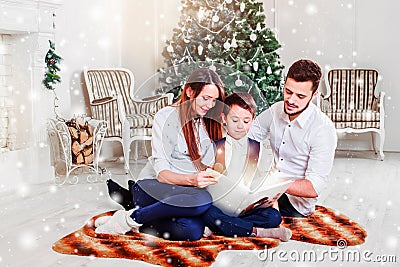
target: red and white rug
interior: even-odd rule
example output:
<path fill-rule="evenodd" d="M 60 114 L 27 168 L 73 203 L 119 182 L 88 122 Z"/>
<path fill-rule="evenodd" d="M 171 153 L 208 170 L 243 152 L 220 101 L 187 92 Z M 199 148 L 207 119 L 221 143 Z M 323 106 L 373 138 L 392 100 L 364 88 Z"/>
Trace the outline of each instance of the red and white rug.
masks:
<path fill-rule="evenodd" d="M 95 235 L 93 223 L 98 217 L 112 215 L 111 211 L 93 217 L 80 229 L 62 238 L 53 244 L 53 250 L 60 253 L 67 254 L 107 258 L 122 258 L 142 261 L 163 266 L 209 266 L 214 262 L 219 252 L 225 250 L 261 250 L 278 246 L 280 241 L 276 239 L 251 237 L 233 238 L 213 235 L 197 241 L 170 241 L 141 233 L 130 233 L 120 236 L 103 234 Z M 315 213 L 307 218 L 284 218 L 283 226 L 291 229 L 293 233 L 292 240 L 334 246 L 341 242 L 348 246 L 358 245 L 364 242 L 367 235 L 365 230 L 347 217 L 325 207 L 317 206 Z"/>

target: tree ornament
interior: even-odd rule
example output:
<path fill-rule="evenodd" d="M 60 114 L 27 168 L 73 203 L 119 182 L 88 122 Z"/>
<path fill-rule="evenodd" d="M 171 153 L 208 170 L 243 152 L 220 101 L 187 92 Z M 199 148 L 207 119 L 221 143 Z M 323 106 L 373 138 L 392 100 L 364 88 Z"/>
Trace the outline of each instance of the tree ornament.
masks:
<path fill-rule="evenodd" d="M 225 50 L 229 50 L 231 46 L 229 42 L 229 40 L 227 40 L 224 44 L 223 46 Z"/>
<path fill-rule="evenodd" d="M 254 42 L 257 38 L 257 35 L 255 33 L 251 33 L 253 34 L 250 34 L 250 40 Z"/>
<path fill-rule="evenodd" d="M 216 13 L 212 18 L 213 23 L 214 22 L 218 22 L 220 18 L 219 17 Z"/>
<path fill-rule="evenodd" d="M 241 81 L 239 76 L 238 75 L 236 82 L 235 80 L 235 85 L 239 87 L 243 85 L 242 79 Z"/>
<path fill-rule="evenodd" d="M 167 77 L 166 80 L 167 83 L 171 83 L 172 82 L 172 78 L 171 77 Z"/>
<path fill-rule="evenodd" d="M 256 60 L 254 63 L 253 61 L 253 67 L 254 71 L 258 72 L 256 71 L 258 71 L 259 64 Z"/>
<path fill-rule="evenodd" d="M 203 7 L 200 7 L 200 8 L 197 15 L 199 21 L 202 21 L 204 19 L 205 15 L 205 11 Z"/>
<path fill-rule="evenodd" d="M 200 44 L 198 47 L 198 54 L 201 55 L 202 55 L 203 51 L 203 46 Z"/>
<path fill-rule="evenodd" d="M 257 23 L 256 30 L 256 31 L 260 32 L 262 30 L 261 27 L 260 23 Z"/>
<path fill-rule="evenodd" d="M 240 11 L 243 12 L 244 12 L 245 8 L 245 4 L 246 3 L 242 2 L 240 4 Z"/>
<path fill-rule="evenodd" d="M 169 46 L 168 44 L 167 51 L 170 53 L 174 52 L 174 49 L 172 45 L 170 44 Z"/>
<path fill-rule="evenodd" d="M 212 44 L 210 42 L 207 47 L 208 47 L 209 51 L 212 47 Z"/>
<path fill-rule="evenodd" d="M 238 47 L 235 37 L 234 36 L 231 43 L 231 47 L 235 48 Z"/>
<path fill-rule="evenodd" d="M 267 74 L 270 74 L 268 75 L 272 74 L 272 70 L 270 66 L 268 66 L 267 70 Z"/>

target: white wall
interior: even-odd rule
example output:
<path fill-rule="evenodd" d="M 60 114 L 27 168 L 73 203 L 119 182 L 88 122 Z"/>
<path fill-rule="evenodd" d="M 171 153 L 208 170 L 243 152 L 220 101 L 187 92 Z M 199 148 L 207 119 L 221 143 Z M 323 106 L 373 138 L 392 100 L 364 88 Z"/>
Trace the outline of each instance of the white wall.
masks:
<path fill-rule="evenodd" d="M 400 7 L 400 2 L 395 0 L 321 0 L 317 1 L 303 0 L 263 0 L 268 24 L 271 28 L 276 28 L 279 40 L 283 46 L 279 53 L 284 65 L 288 67 L 291 63 L 300 58 L 309 58 L 317 61 L 324 69 L 330 67 L 349 67 L 353 66 L 373 68 L 377 69 L 382 77 L 379 89 L 386 92 L 386 134 L 385 151 L 400 151 L 400 126 L 395 119 L 399 108 L 400 92 L 396 87 L 397 64 L 400 58 L 397 48 L 400 41 L 396 29 L 400 22 L 400 18 L 397 13 Z M 81 71 L 84 66 L 107 66 L 119 65 L 131 69 L 135 74 L 136 88 L 154 74 L 158 68 L 163 66 L 163 59 L 161 55 L 165 38 L 169 39 L 172 35 L 172 29 L 177 27 L 180 14 L 178 9 L 181 4 L 181 0 L 97 0 L 78 1 L 74 0 L 67 0 L 57 14 L 57 32 L 56 36 L 58 52 L 65 58 L 63 65 L 63 82 L 58 91 L 61 96 L 65 112 L 80 113 L 84 106 L 81 93 Z M 340 148 L 361 149 L 370 148 L 369 135 L 361 135 L 362 138 L 344 137 L 352 141 L 341 140 Z M 137 92 L 138 96 L 146 95 L 150 92 Z M 324 90 L 323 84 L 320 90 Z"/>
<path fill-rule="evenodd" d="M 378 89 L 386 92 L 386 137 L 384 149 L 388 151 L 400 151 L 400 144 L 399 140 L 400 130 L 396 117 L 399 107 L 400 93 L 396 86 L 397 65 L 400 60 L 400 54 L 398 50 L 400 39 L 395 29 L 400 23 L 400 19 L 396 10 L 400 9 L 400 2 L 393 0 L 378 1 L 370 0 L 347 0 L 341 1 L 323 0 L 317 1 L 298 0 L 294 1 L 276 1 L 278 38 L 284 46 L 280 52 L 283 64 L 288 67 L 291 63 L 300 58 L 309 58 L 315 60 L 325 69 L 337 67 L 352 67 L 377 69 L 383 79 L 378 85 Z M 339 148 L 348 149 L 369 149 L 371 145 L 370 134 L 361 134 L 357 137 L 353 135 L 347 135 L 340 139 Z M 320 89 L 325 92 L 325 87 L 322 82 Z"/>
<path fill-rule="evenodd" d="M 144 1 L 136 0 L 123 0 L 123 6 L 124 18 L 122 44 L 122 66 L 132 70 L 135 76 L 135 95 L 142 97 L 151 93 L 155 88 L 146 85 L 142 91 L 137 91 L 138 88 L 145 83 L 147 85 L 146 80 L 156 74 L 157 69 L 163 66 L 163 60 L 161 53 L 165 45 L 165 40 L 171 38 L 173 28 L 177 27 L 180 14 L 178 8 L 180 5 L 180 0 L 148 0 Z"/>
<path fill-rule="evenodd" d="M 121 65 L 121 31 L 122 27 L 121 0 L 87 0 L 83 1 L 75 0 L 64 0 L 63 4 L 56 14 L 56 52 L 64 58 L 61 64 L 61 73 L 62 82 L 56 89 L 59 99 L 60 113 L 67 119 L 76 114 L 88 113 L 87 98 L 82 87 L 84 86 L 83 75 L 83 67 L 109 67 Z"/>

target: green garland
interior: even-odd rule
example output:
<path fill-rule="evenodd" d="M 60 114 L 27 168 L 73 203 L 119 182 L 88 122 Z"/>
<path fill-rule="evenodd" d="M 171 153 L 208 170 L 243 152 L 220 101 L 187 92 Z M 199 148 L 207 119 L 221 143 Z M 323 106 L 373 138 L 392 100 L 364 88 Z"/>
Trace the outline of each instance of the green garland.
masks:
<path fill-rule="evenodd" d="M 60 56 L 55 53 L 55 45 L 50 39 L 49 42 L 50 48 L 46 54 L 45 58 L 46 68 L 47 69 L 44 77 L 43 82 L 44 86 L 49 90 L 55 90 L 55 84 L 61 82 L 61 78 L 60 77 L 57 73 L 61 69 L 56 65 L 59 64 L 62 59 Z"/>
<path fill-rule="evenodd" d="M 53 109 L 57 120 L 64 121 L 66 120 L 62 118 L 61 118 L 56 111 L 56 108 L 58 108 L 57 101 L 59 100 L 55 92 L 55 86 L 56 84 L 61 82 L 61 77 L 56 73 L 60 71 L 60 69 L 57 64 L 61 62 L 62 58 L 63 57 L 61 57 L 55 53 L 55 43 L 53 43 L 50 39 L 49 41 L 49 45 L 50 47 L 48 51 L 45 56 L 46 70 L 43 81 L 43 86 L 44 84 L 45 88 L 52 91 L 54 95 L 54 107 Z"/>

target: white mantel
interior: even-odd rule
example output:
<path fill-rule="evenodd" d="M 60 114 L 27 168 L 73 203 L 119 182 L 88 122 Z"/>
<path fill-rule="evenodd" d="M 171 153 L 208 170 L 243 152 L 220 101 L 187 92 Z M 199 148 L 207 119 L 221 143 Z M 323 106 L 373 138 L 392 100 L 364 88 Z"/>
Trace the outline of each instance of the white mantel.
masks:
<path fill-rule="evenodd" d="M 11 43 L 7 46 L 10 51 L 11 63 L 9 67 L 11 73 L 7 77 L 7 85 L 13 87 L 17 118 L 17 139 L 16 150 L 0 154 L 0 169 L 10 173 L 1 176 L 8 181 L 0 179 L 0 186 L 7 187 L 8 183 L 16 183 L 41 182 L 53 178 L 54 174 L 50 161 L 49 145 L 47 143 L 47 136 L 46 125 L 47 119 L 53 117 L 53 94 L 42 86 L 43 77 L 45 70 L 44 58 L 49 48 L 49 40 L 54 40 L 55 30 L 53 26 L 55 13 L 62 3 L 62 0 L 0 0 L 0 34 L 7 34 Z M 24 112 L 20 112 L 20 106 L 26 107 Z"/>
<path fill-rule="evenodd" d="M 53 19 L 52 14 L 61 4 L 62 0 L 11 0 L 13 1 L 5 0 L 0 0 L 0 32 L 5 33 L 35 32 L 48 33 L 53 33 Z"/>

